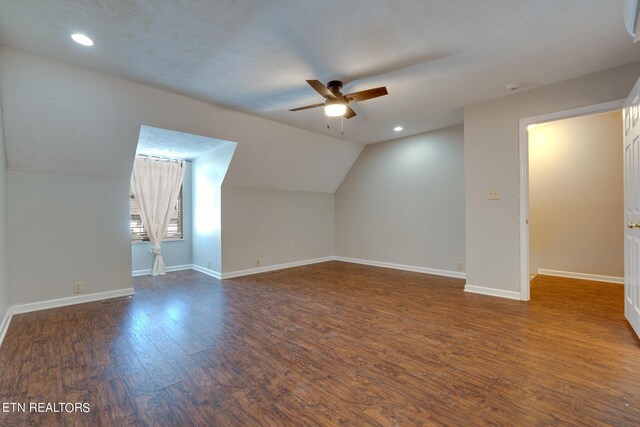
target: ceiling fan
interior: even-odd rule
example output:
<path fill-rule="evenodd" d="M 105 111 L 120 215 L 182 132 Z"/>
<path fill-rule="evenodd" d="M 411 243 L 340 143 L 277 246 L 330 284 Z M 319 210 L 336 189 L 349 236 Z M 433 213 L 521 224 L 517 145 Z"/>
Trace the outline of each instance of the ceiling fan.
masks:
<path fill-rule="evenodd" d="M 340 81 L 329 81 L 326 86 L 317 80 L 306 80 L 309 85 L 321 95 L 325 98 L 325 102 L 292 109 L 288 111 L 299 111 L 323 106 L 325 110 L 325 114 L 330 117 L 337 117 L 342 116 L 348 119 L 356 116 L 356 112 L 348 105 L 351 103 L 360 102 L 389 94 L 385 86 L 356 92 L 344 95 L 340 91 L 343 85 Z"/>

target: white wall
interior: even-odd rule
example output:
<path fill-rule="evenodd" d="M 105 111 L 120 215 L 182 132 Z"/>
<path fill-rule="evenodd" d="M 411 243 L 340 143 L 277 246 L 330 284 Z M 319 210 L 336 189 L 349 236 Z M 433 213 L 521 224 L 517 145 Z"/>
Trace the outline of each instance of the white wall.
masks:
<path fill-rule="evenodd" d="M 132 285 L 131 273 L 129 193 L 130 180 L 121 178 L 86 177 L 14 171 L 9 171 L 9 279 L 12 304 L 19 304 L 72 296 L 75 281 L 83 281 L 85 294 L 128 288 Z"/>
<path fill-rule="evenodd" d="M 166 267 L 178 266 L 192 264 L 192 188 L 192 163 L 185 161 L 185 173 L 183 183 L 183 240 L 171 240 L 163 241 L 162 246 L 162 255 Z M 152 243 L 148 242 L 131 242 L 132 260 L 132 270 L 150 270 L 153 264 L 154 256 L 151 252 Z"/>
<path fill-rule="evenodd" d="M 640 63 L 625 66 L 510 95 L 480 104 L 469 106 L 464 109 L 465 143 L 465 189 L 467 284 L 507 291 L 518 292 L 520 283 L 519 228 L 519 164 L 518 123 L 519 119 L 625 98 L 640 74 Z M 501 199 L 497 201 L 487 201 L 487 191 L 495 186 L 501 189 Z"/>
<path fill-rule="evenodd" d="M 221 193 L 221 186 L 237 147 L 235 143 L 227 143 L 227 144 L 208 153 L 200 156 L 194 160 L 193 169 L 194 180 L 193 187 L 193 254 L 192 263 L 199 266 L 218 273 L 222 273 L 222 256 Z"/>
<path fill-rule="evenodd" d="M 465 262 L 464 209 L 464 131 L 462 125 L 432 132 L 368 146 L 364 150 L 335 194 L 335 255 L 452 271 L 458 270 L 458 262 Z"/>
<path fill-rule="evenodd" d="M 530 240 L 530 271 L 533 276 L 540 269 L 564 271 L 618 277 L 624 277 L 623 159 L 622 142 L 623 138 L 622 111 L 615 111 L 553 122 L 536 126 L 529 131 L 529 218 Z"/>
<path fill-rule="evenodd" d="M 291 191 L 236 187 L 228 186 L 225 181 L 222 190 L 222 271 L 227 273 L 256 267 L 256 259 L 261 259 L 261 266 L 266 266 L 331 256 L 334 250 L 333 229 L 334 195 L 329 193 Z"/>
<path fill-rule="evenodd" d="M 11 304 L 9 293 L 8 278 L 7 269 L 8 265 L 7 261 L 8 255 L 8 238 L 7 234 L 8 218 L 8 182 L 6 162 L 4 134 L 2 104 L 0 101 L 0 325 L 8 308 Z"/>

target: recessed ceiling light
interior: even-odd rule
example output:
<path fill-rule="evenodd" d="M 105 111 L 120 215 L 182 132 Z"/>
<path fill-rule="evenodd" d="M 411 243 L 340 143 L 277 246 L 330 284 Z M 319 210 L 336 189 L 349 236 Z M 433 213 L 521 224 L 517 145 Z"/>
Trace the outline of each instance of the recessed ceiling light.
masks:
<path fill-rule="evenodd" d="M 403 127 L 401 126 L 395 126 L 393 130 L 397 132 L 399 132 L 403 130 Z"/>
<path fill-rule="evenodd" d="M 93 46 L 94 44 L 93 40 L 87 36 L 81 33 L 75 33 L 71 35 L 71 37 L 75 42 L 84 46 Z"/>

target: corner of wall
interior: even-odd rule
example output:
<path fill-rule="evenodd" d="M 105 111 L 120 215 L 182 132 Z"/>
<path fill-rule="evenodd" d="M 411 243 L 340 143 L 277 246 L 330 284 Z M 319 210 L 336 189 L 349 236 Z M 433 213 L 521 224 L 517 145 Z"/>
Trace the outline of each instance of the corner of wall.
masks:
<path fill-rule="evenodd" d="M 10 310 L 11 303 L 10 299 L 7 267 L 9 266 L 8 261 L 8 178 L 6 148 L 6 143 L 4 127 L 4 110 L 0 93 L 0 318 L 3 319 L 0 325 L 0 343 L 4 335 L 11 315 Z"/>
<path fill-rule="evenodd" d="M 339 257 L 395 265 L 410 266 L 414 268 L 462 273 L 459 263 L 465 263 L 464 245 L 465 241 L 464 228 L 460 227 L 464 220 L 464 127 L 457 125 L 428 132 L 370 145 L 364 149 L 335 193 L 334 204 L 334 254 Z"/>

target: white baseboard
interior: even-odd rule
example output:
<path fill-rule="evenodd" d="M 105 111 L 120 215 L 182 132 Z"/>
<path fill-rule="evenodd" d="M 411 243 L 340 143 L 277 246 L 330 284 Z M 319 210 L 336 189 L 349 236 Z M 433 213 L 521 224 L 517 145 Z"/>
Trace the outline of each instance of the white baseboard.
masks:
<path fill-rule="evenodd" d="M 151 269 L 144 269 L 142 270 L 133 270 L 132 273 L 132 277 L 142 276 L 151 274 Z"/>
<path fill-rule="evenodd" d="M 175 266 L 165 267 L 165 272 L 171 272 L 189 270 L 193 270 L 198 271 L 218 279 L 222 278 L 219 272 L 209 269 L 200 266 L 195 264 L 187 264 L 185 265 L 181 265 Z M 134 277 L 147 275 L 151 275 L 152 269 L 145 269 L 143 270 L 132 270 L 132 276 Z"/>
<path fill-rule="evenodd" d="M 520 300 L 520 292 L 508 291 L 494 288 L 490 288 L 472 285 L 466 284 L 464 290 L 466 292 L 480 294 L 494 297 L 498 297 L 516 300 Z"/>
<path fill-rule="evenodd" d="M 6 334 L 13 315 L 12 307 L 8 307 L 0 325 L 0 346 Z"/>
<path fill-rule="evenodd" d="M 215 278 L 220 279 L 221 279 L 221 273 L 218 272 L 210 269 L 205 268 L 195 264 L 191 264 L 190 268 L 196 271 L 198 271 Z"/>
<path fill-rule="evenodd" d="M 228 279 L 243 276 L 261 273 L 290 268 L 307 265 L 336 260 L 334 256 L 328 256 L 330 257 L 325 257 L 292 262 L 288 263 L 273 265 L 242 270 L 225 273 L 222 273 L 222 279 Z"/>
<path fill-rule="evenodd" d="M 119 297 L 130 296 L 135 294 L 134 288 L 126 288 L 117 290 L 63 298 L 42 301 L 31 303 L 14 305 L 8 308 L 0 324 L 0 346 L 6 334 L 13 315 L 18 314 L 48 309 L 84 303 Z"/>
<path fill-rule="evenodd" d="M 402 270 L 456 278 L 465 278 L 466 274 L 463 272 L 444 270 L 376 261 L 353 258 L 332 256 L 318 258 L 298 261 L 229 272 L 222 273 L 193 264 L 183 265 L 165 268 L 166 272 L 178 271 L 192 269 L 203 273 L 218 279 L 227 279 L 290 268 L 319 263 L 337 260 L 338 261 Z M 151 269 L 131 271 L 133 276 L 151 275 Z"/>
<path fill-rule="evenodd" d="M 165 266 L 165 272 L 172 272 L 179 271 L 188 270 L 193 268 L 192 264 L 187 264 L 185 265 L 169 266 Z M 134 277 L 146 275 L 151 275 L 152 269 L 144 269 L 140 270 L 133 270 L 132 273 L 132 277 Z"/>
<path fill-rule="evenodd" d="M 134 288 L 123 288 L 125 289 L 88 294 L 56 299 L 24 304 L 15 305 L 11 307 L 12 315 L 60 307 L 90 302 L 99 301 L 105 299 L 134 295 L 135 293 Z"/>
<path fill-rule="evenodd" d="M 414 266 L 378 261 L 366 260 L 358 258 L 352 258 L 337 256 L 333 258 L 338 261 L 386 268 L 416 272 L 463 279 L 466 278 L 466 273 L 463 272 L 444 270 Z"/>
<path fill-rule="evenodd" d="M 546 269 L 538 269 L 538 274 L 545 275 L 579 279 L 592 281 L 605 282 L 620 284 L 624 284 L 624 277 L 608 276 L 602 275 L 598 275 L 583 273 L 572 272 L 552 270 Z"/>

